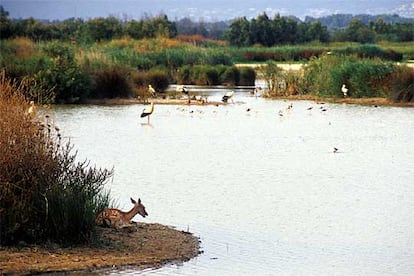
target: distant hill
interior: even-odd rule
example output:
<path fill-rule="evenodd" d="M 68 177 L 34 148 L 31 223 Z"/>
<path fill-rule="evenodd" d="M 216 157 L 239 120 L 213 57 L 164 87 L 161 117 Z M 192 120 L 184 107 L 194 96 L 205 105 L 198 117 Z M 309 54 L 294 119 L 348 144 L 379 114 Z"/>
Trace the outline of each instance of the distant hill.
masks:
<path fill-rule="evenodd" d="M 397 14 L 402 17 L 409 17 L 414 18 L 414 6 L 412 0 L 314 0 L 242 0 L 198 0 L 194 1 L 178 0 L 90 0 L 0 0 L 0 4 L 9 12 L 12 19 L 32 17 L 36 19 L 61 20 L 74 17 L 86 19 L 96 17 L 106 17 L 110 15 L 120 18 L 140 18 L 146 15 L 166 14 L 172 20 L 178 20 L 184 18 L 190 18 L 194 21 L 202 20 L 208 22 L 228 20 L 244 16 L 248 18 L 253 18 L 265 12 L 272 18 L 276 13 L 285 16 L 295 16 L 304 20 L 306 16 L 317 18 L 335 14 Z"/>
<path fill-rule="evenodd" d="M 363 23 L 367 24 L 370 22 L 376 22 L 380 17 L 386 23 L 390 24 L 391 23 L 399 23 L 414 22 L 414 18 L 409 18 L 401 17 L 396 14 L 391 15 L 387 14 L 378 15 L 360 14 L 356 15 L 348 14 L 334 14 L 336 15 L 331 15 L 318 18 L 306 16 L 304 21 L 308 23 L 320 20 L 321 24 L 327 27 L 330 32 L 336 29 L 342 29 L 346 27 L 350 24 L 353 19 L 360 19 Z"/>

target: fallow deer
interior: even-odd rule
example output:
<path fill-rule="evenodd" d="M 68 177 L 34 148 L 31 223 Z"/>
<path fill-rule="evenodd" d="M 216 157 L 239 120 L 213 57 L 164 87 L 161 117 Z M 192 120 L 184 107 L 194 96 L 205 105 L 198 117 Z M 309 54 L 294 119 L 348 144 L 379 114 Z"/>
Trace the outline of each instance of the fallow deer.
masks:
<path fill-rule="evenodd" d="M 131 220 L 136 214 L 140 214 L 144 219 L 148 214 L 145 209 L 145 207 L 139 198 L 137 203 L 134 199 L 130 198 L 130 199 L 134 206 L 130 211 L 124 212 L 118 209 L 114 208 L 108 208 L 104 210 L 97 216 L 96 221 L 96 225 L 103 226 L 119 228 L 131 224 Z"/>

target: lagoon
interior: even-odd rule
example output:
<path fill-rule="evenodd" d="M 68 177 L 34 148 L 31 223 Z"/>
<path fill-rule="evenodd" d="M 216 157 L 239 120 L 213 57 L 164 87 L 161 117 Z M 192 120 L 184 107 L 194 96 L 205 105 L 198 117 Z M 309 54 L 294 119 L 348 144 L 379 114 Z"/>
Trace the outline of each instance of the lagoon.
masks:
<path fill-rule="evenodd" d="M 172 225 L 200 237 L 203 254 L 185 263 L 170 264 L 158 269 L 109 271 L 104 274 L 199 275 L 414 275 L 414 269 L 414 120 L 414 108 L 381 107 L 296 101 L 270 100 L 253 97 L 244 91 L 235 93 L 234 102 L 223 106 L 190 106 L 156 105 L 149 125 L 139 116 L 144 105 L 109 105 L 58 106 L 53 108 L 53 117 L 65 136 L 75 145 L 80 161 L 86 158 L 99 167 L 115 168 L 115 175 L 108 185 L 122 210 L 130 208 L 129 197 L 141 197 L 149 215 L 146 219 L 136 216 L 135 220 Z M 209 92 L 209 100 L 219 100 L 224 91 L 219 89 Z"/>

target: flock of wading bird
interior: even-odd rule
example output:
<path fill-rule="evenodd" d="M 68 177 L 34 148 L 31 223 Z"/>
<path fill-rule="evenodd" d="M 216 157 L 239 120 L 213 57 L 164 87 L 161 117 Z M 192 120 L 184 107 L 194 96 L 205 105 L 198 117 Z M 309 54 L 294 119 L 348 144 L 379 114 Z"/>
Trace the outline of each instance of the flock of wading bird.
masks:
<path fill-rule="evenodd" d="M 111 227 L 118 228 L 127 227 L 133 225 L 132 219 L 135 215 L 139 214 L 144 218 L 149 215 L 146 211 L 145 207 L 142 203 L 140 197 L 137 202 L 132 198 L 130 198 L 132 204 L 134 205 L 130 211 L 126 212 L 120 210 L 116 208 L 107 208 L 97 215 L 96 224 L 100 226 L 107 227 Z M 149 122 L 150 115 L 154 112 L 154 104 L 155 103 L 151 102 L 149 107 L 144 108 L 143 112 L 141 113 L 141 117 L 147 117 Z M 36 115 L 37 110 L 34 101 L 31 101 L 27 113 L 30 117 L 30 118 L 34 119 Z M 230 99 L 234 104 L 233 99 L 234 91 L 229 91 L 223 95 L 222 100 L 226 104 Z M 347 95 L 348 89 L 343 85 L 341 89 L 345 98 Z M 152 96 L 156 96 L 155 91 L 151 85 L 149 85 L 149 90 Z M 257 96 L 257 94 L 261 89 L 260 87 L 254 89 L 251 94 Z M 189 94 L 187 89 L 183 86 L 178 88 L 185 94 Z M 323 113 L 328 110 L 322 105 L 325 103 L 318 103 L 321 104 L 320 109 Z M 293 105 L 291 102 L 286 109 L 286 111 L 293 109 Z M 333 147 L 333 153 L 339 152 L 339 149 L 337 147 Z M 284 116 L 284 111 L 279 109 L 279 116 Z M 248 107 L 245 112 L 249 112 L 252 110 Z M 312 110 L 313 106 L 307 108 L 307 110 Z M 59 128 L 56 127 L 56 131 L 59 132 Z M 47 119 L 50 115 L 46 115 Z"/>
<path fill-rule="evenodd" d="M 140 116 L 142 118 L 147 117 L 147 125 L 150 125 L 150 117 L 154 110 L 154 103 L 151 101 L 149 107 L 144 108 Z M 177 85 L 176 91 L 188 96 L 188 103 L 190 104 L 191 100 L 189 91 L 186 87 L 182 85 Z M 232 103 L 234 103 L 233 99 L 234 91 L 227 91 L 223 96 L 221 100 L 224 103 L 228 103 L 230 99 Z M 342 95 L 345 99 L 348 95 L 348 89 L 344 83 L 341 88 Z M 252 92 L 251 90 L 250 95 L 257 97 L 262 89 L 261 87 L 256 87 Z M 148 89 L 151 96 L 156 97 L 156 92 L 154 88 L 149 84 Z M 321 112 L 326 112 L 327 109 L 322 101 L 319 108 Z M 279 110 L 278 114 L 281 118 L 285 114 L 283 110 Z M 286 111 L 293 109 L 293 105 L 291 102 L 286 109 Z M 339 151 L 338 147 L 333 147 L 333 153 L 338 153 Z M 246 112 L 250 112 L 252 110 L 249 106 L 246 110 Z M 313 105 L 307 108 L 309 111 L 313 109 Z M 195 113 L 192 109 L 189 113 Z M 200 110 L 199 113 L 203 113 Z M 181 109 L 182 111 L 185 109 Z"/>

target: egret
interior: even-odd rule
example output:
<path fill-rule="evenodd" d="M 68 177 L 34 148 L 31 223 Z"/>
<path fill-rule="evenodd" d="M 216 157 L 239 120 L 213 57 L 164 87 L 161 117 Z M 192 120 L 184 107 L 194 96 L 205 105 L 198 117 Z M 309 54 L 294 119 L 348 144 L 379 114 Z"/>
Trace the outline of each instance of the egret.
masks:
<path fill-rule="evenodd" d="M 148 86 L 148 91 L 150 92 L 151 96 L 155 96 L 156 95 L 156 91 L 155 90 L 150 83 Z"/>
<path fill-rule="evenodd" d="M 343 94 L 344 97 L 347 97 L 348 87 L 347 89 L 345 84 L 342 84 L 342 86 L 341 90 Z"/>
<path fill-rule="evenodd" d="M 226 92 L 224 96 L 222 97 L 222 101 L 225 103 L 227 103 L 229 99 L 232 99 L 233 94 L 234 96 L 234 91 L 228 91 L 230 92 Z M 232 101 L 233 103 L 233 100 Z"/>
<path fill-rule="evenodd" d="M 150 107 L 149 108 L 145 107 L 140 117 L 142 118 L 144 117 L 148 117 L 148 125 L 150 122 L 150 115 L 153 113 L 154 109 L 154 105 L 153 102 L 150 103 Z"/>
<path fill-rule="evenodd" d="M 36 107 L 34 101 L 30 101 L 30 106 L 27 112 L 28 112 L 29 116 L 33 119 L 35 117 L 36 113 Z"/>

